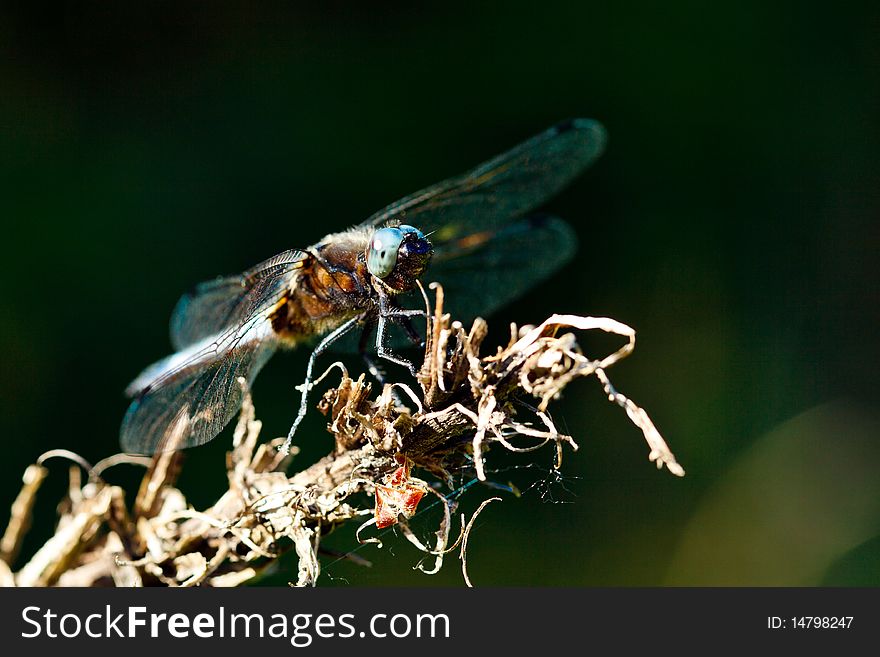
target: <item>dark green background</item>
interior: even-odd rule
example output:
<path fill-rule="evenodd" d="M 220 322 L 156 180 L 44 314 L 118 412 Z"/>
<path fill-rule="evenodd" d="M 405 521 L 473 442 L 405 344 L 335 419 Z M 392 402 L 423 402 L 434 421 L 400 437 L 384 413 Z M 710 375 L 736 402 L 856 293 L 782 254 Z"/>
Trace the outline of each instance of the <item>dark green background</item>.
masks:
<path fill-rule="evenodd" d="M 574 3 L 545 0 L 538 3 L 357 4 L 251 3 L 242 6 L 81 2 L 5 5 L 0 14 L 0 219 L 3 225 L 0 368 L 2 463 L 0 520 L 3 525 L 26 465 L 50 448 L 71 448 L 93 462 L 116 451 L 125 385 L 143 366 L 168 352 L 167 317 L 178 295 L 199 280 L 242 270 L 281 250 L 309 245 L 326 233 L 353 224 L 394 199 L 486 159 L 563 118 L 583 115 L 603 121 L 610 135 L 608 150 L 592 169 L 549 206 L 576 226 L 581 242 L 578 258 L 559 275 L 492 318 L 499 341 L 509 321 L 536 323 L 555 311 L 611 316 L 638 329 L 636 353 L 609 372 L 619 389 L 647 408 L 689 474 L 683 480 L 652 468 L 641 435 L 591 380 L 575 382 L 553 415 L 582 447 L 565 455 L 565 482 L 487 507 L 470 539 L 469 567 L 475 584 L 577 585 L 748 584 L 880 584 L 880 419 L 877 402 L 880 174 L 880 6 L 777 2 Z M 325 584 L 462 584 L 454 555 L 433 579 L 412 569 L 420 554 L 391 533 L 384 549 L 361 548 L 373 569 L 327 563 Z M 268 436 L 285 434 L 294 412 L 306 354 L 278 355 L 258 379 L 254 396 Z M 207 504 L 224 484 L 224 436 L 190 455 L 181 485 L 197 507 Z M 46 539 L 66 480 L 66 465 L 53 461 L 27 551 Z M 300 433 L 303 466 L 330 450 L 330 439 L 315 412 Z M 535 469 L 495 473 L 523 488 L 548 476 L 550 451 L 535 457 Z M 326 542 L 341 552 L 355 547 L 351 532 L 340 531 Z M 468 510 L 495 491 L 474 486 L 466 496 Z M 428 510 L 413 525 L 426 538 L 437 518 Z M 122 467 L 109 477 L 133 483 L 136 471 Z M 525 464 L 494 451 L 489 464 Z"/>

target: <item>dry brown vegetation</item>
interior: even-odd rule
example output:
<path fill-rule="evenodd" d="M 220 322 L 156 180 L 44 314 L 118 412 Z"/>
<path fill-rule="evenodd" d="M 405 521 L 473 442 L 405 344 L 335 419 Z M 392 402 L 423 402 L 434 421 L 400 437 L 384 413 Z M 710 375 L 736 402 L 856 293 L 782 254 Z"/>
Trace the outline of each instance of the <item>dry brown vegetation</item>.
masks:
<path fill-rule="evenodd" d="M 353 380 L 340 363 L 329 369 L 322 378 L 340 374 L 339 384 L 325 393 L 319 405 L 336 442 L 332 453 L 292 476 L 286 470 L 291 457 L 277 450 L 283 438 L 258 443 L 261 425 L 247 390 L 227 461 L 228 488 L 209 509 L 195 510 L 175 484 L 182 465 L 181 452 L 164 452 L 152 458 L 118 454 L 92 466 L 70 452 L 56 449 L 29 466 L 0 546 L 0 584 L 24 586 L 96 586 L 100 585 L 235 586 L 253 579 L 290 549 L 296 552 L 298 568 L 289 581 L 302 586 L 315 584 L 320 574 L 319 549 L 322 537 L 341 523 L 359 521 L 358 538 L 364 542 L 379 542 L 367 536 L 373 526 L 397 524 L 406 537 L 433 559 L 419 567 L 429 574 L 440 569 L 445 554 L 458 549 L 467 584 L 466 547 L 474 516 L 494 497 L 484 501 L 470 520 L 455 521 L 456 502 L 442 492 L 465 467 L 485 480 L 485 462 L 490 446 L 525 454 L 545 447 L 556 450 L 556 467 L 561 468 L 564 449 L 578 449 L 574 439 L 558 430 L 546 408 L 573 379 L 596 376 L 609 400 L 622 407 L 644 434 L 652 461 L 679 476 L 685 474 L 645 411 L 614 389 L 605 371 L 634 350 L 635 332 L 627 326 L 610 319 L 555 314 L 538 327 L 512 328 L 509 343 L 484 356 L 480 353 L 488 326 L 479 318 L 468 331 L 443 312 L 443 291 L 437 288 L 435 308 L 416 388 L 402 383 L 387 385 L 376 397 L 363 375 Z M 11 569 L 30 523 L 35 495 L 47 475 L 44 460 L 61 455 L 72 460 L 68 493 L 60 505 L 56 533 L 14 573 Z M 439 499 L 444 513 L 433 545 L 424 545 L 406 525 L 424 495 Z M 619 350 L 596 360 L 583 354 L 572 330 L 610 332 L 627 340 Z M 101 475 L 114 464 L 134 461 L 146 464 L 146 473 L 132 501 L 122 488 L 106 483 Z"/>

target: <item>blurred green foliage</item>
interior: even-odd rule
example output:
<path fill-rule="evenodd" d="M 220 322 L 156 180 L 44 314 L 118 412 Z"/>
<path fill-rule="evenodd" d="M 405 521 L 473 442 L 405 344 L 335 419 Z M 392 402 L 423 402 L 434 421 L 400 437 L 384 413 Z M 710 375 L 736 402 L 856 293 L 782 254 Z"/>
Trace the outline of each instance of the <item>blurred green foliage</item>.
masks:
<path fill-rule="evenodd" d="M 553 311 L 612 316 L 638 329 L 636 354 L 609 372 L 619 389 L 647 408 L 689 474 L 682 481 L 652 468 L 640 435 L 590 380 L 573 385 L 553 415 L 582 445 L 564 460 L 565 480 L 486 508 L 470 541 L 469 573 L 478 585 L 842 584 L 880 585 L 877 341 L 880 234 L 880 5 L 837 7 L 818 3 L 548 2 L 287 4 L 80 3 L 4 5 L 0 13 L 0 211 L 4 230 L 0 308 L 0 431 L 5 444 L 0 487 L 0 525 L 26 465 L 48 448 L 67 447 L 94 461 L 115 451 L 125 385 L 142 367 L 168 352 L 167 317 L 178 295 L 199 280 L 244 269 L 278 251 L 312 244 L 324 234 L 359 221 L 386 203 L 493 155 L 565 117 L 586 115 L 604 122 L 610 146 L 595 167 L 549 206 L 577 227 L 581 255 L 555 279 L 492 318 L 495 337 L 505 339 L 507 322 L 539 322 Z M 433 579 L 410 569 L 420 557 L 402 538 L 357 551 L 376 563 L 370 570 L 328 558 L 325 583 L 461 585 L 454 557 Z M 254 394 L 267 436 L 284 434 L 294 413 L 305 353 L 278 355 L 258 379 Z M 223 438 L 190 454 L 182 486 L 195 504 L 206 504 L 224 484 Z M 28 551 L 47 538 L 65 482 L 65 466 L 55 463 L 56 473 L 41 494 Z M 492 452 L 499 484 L 512 479 L 522 490 L 549 477 L 550 452 L 533 469 L 508 470 L 525 461 Z M 301 432 L 304 463 L 329 451 L 330 439 L 315 412 Z M 343 552 L 355 547 L 352 531 L 341 530 L 326 545 Z M 426 537 L 437 519 L 429 510 L 413 526 Z M 471 508 L 494 491 L 475 486 L 465 495 Z M 120 468 L 112 476 L 132 484 L 138 472 Z"/>

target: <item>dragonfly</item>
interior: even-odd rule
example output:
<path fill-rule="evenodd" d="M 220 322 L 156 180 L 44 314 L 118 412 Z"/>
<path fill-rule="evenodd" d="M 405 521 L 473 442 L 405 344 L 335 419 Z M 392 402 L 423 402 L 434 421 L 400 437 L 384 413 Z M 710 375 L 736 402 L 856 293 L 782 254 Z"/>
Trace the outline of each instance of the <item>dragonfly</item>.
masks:
<path fill-rule="evenodd" d="M 593 119 L 575 119 L 562 122 L 472 169 L 396 201 L 352 228 L 328 235 L 310 248 L 286 250 L 238 275 L 221 277 L 201 284 L 182 296 L 172 312 L 169 337 L 176 352 L 146 368 L 125 390 L 131 401 L 120 426 L 120 444 L 124 452 L 148 454 L 202 445 L 216 437 L 240 409 L 244 393 L 240 378 L 250 385 L 274 352 L 320 339 L 309 357 L 298 413 L 284 445 L 288 447 L 307 410 L 307 398 L 317 358 L 335 343 L 349 342 L 359 329 L 358 349 L 377 378 L 382 374 L 369 351 L 373 330 L 376 357 L 415 370 L 388 339 L 393 325 L 417 343 L 418 335 L 410 321 L 426 311 L 406 308 L 424 276 L 443 284 L 447 309 L 462 319 L 490 313 L 552 274 L 572 258 L 577 245 L 574 231 L 562 219 L 539 211 L 539 206 L 562 190 L 601 154 L 607 137 L 603 126 Z"/>

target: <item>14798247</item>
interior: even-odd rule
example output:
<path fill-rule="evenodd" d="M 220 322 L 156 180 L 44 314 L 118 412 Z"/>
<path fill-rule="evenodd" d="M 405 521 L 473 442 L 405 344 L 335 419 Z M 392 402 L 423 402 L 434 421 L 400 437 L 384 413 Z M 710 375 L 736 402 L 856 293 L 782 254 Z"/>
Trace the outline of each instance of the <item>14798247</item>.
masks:
<path fill-rule="evenodd" d="M 850 629 L 854 620 L 854 616 L 795 616 L 789 617 L 769 616 L 767 619 L 767 625 L 768 629 Z"/>

